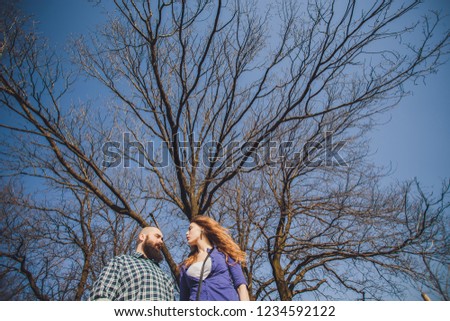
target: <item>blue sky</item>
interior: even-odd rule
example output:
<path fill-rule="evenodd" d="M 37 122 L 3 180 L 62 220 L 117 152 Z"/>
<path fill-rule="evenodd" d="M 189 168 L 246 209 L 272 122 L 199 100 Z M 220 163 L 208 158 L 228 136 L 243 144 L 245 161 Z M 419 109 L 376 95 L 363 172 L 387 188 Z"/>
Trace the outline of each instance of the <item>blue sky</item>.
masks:
<path fill-rule="evenodd" d="M 396 108 L 381 118 L 390 122 L 380 126 L 372 133 L 372 150 L 377 153 L 372 157 L 378 165 L 392 166 L 394 171 L 390 179 L 402 181 L 411 179 L 416 177 L 426 190 L 436 192 L 440 190 L 442 180 L 450 177 L 450 128 L 449 124 L 450 118 L 450 63 L 448 62 L 440 68 L 437 74 L 431 75 L 423 82 L 414 85 L 410 84 L 407 89 L 411 92 Z M 425 0 L 418 15 L 425 13 L 429 10 L 442 10 L 443 16 L 447 15 L 443 20 L 443 26 L 450 28 L 450 2 L 442 0 Z"/>
<path fill-rule="evenodd" d="M 377 128 L 373 133 L 372 147 L 376 153 L 373 158 L 377 164 L 387 166 L 391 164 L 394 170 L 392 177 L 401 181 L 416 177 L 427 188 L 435 190 L 440 188 L 443 178 L 450 178 L 450 129 L 449 125 L 450 117 L 450 89 L 449 84 L 450 66 L 448 62 L 436 75 L 429 76 L 425 83 L 411 87 L 411 95 L 405 98 L 393 111 L 382 117 L 387 120 L 391 118 L 390 122 Z"/>

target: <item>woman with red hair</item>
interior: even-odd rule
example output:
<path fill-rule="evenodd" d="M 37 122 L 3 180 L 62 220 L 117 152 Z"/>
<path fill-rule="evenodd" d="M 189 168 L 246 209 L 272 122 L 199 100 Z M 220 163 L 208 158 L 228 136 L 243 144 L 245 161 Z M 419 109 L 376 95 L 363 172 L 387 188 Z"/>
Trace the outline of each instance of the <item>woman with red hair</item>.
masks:
<path fill-rule="evenodd" d="M 180 275 L 180 300 L 225 301 L 249 300 L 247 285 L 242 269 L 245 264 L 245 254 L 233 240 L 226 229 L 214 220 L 208 217 L 199 215 L 192 219 L 186 234 L 187 241 L 191 248 L 191 251 L 187 259 L 181 264 Z"/>

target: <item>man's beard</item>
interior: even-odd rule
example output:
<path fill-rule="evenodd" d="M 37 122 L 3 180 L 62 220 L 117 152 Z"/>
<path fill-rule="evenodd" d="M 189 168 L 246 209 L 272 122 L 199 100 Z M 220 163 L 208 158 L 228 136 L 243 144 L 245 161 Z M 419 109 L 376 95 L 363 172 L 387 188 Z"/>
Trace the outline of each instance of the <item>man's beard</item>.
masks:
<path fill-rule="evenodd" d="M 162 261 L 163 260 L 163 256 L 161 252 L 148 238 L 148 235 L 146 239 L 144 242 L 143 247 L 143 251 L 147 258 L 151 259 L 157 262 L 158 263 Z"/>

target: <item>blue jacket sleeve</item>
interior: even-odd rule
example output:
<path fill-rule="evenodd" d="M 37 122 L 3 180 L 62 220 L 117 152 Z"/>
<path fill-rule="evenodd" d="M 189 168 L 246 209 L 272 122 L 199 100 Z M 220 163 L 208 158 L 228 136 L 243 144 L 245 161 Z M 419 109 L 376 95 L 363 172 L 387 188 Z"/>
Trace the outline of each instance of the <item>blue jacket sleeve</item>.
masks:
<path fill-rule="evenodd" d="M 189 301 L 190 299 L 190 289 L 188 284 L 187 279 L 186 271 L 184 267 L 181 267 L 180 270 L 180 301 Z"/>
<path fill-rule="evenodd" d="M 228 265 L 231 277 L 234 284 L 235 289 L 237 289 L 240 285 L 244 284 L 247 285 L 247 281 L 246 280 L 242 269 L 241 264 L 235 262 L 233 259 L 229 258 L 229 263 L 232 265 Z"/>

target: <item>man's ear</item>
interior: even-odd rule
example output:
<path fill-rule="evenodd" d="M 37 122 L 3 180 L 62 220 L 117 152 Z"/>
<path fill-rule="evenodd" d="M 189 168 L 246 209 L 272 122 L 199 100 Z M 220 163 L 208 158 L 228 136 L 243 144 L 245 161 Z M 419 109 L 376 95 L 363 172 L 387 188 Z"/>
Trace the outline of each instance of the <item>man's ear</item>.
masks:
<path fill-rule="evenodd" d="M 140 233 L 138 237 L 139 241 L 140 242 L 144 242 L 145 240 L 145 234 L 141 233 L 141 235 Z"/>

